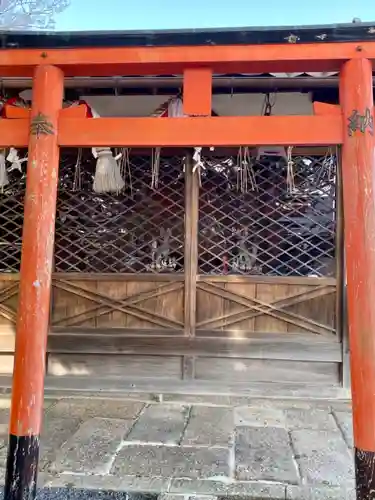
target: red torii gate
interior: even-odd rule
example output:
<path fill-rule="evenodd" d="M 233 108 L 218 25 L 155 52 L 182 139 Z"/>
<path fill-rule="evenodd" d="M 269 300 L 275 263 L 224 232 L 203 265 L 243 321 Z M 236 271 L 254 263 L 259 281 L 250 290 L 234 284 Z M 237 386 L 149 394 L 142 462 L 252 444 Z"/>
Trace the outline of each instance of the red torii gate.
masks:
<path fill-rule="evenodd" d="M 375 58 L 375 42 L 346 43 L 194 46 L 68 49 L 13 49 L 0 51 L 0 74 L 4 76 L 33 76 L 33 99 L 31 112 L 19 109 L 9 118 L 0 120 L 0 147 L 29 147 L 24 217 L 21 272 L 9 444 L 4 500 L 30 499 L 35 497 L 44 385 L 45 357 L 48 327 L 59 159 L 59 147 L 127 146 L 132 147 L 184 146 L 291 145 L 342 145 L 346 262 L 354 428 L 357 500 L 371 499 L 375 488 L 375 310 L 373 306 L 375 297 L 375 173 L 372 65 Z M 211 117 L 212 73 L 275 72 L 340 71 L 340 108 L 316 104 L 314 116 Z M 184 118 L 109 118 L 87 119 L 83 108 L 62 109 L 64 76 L 88 76 L 183 73 Z"/>

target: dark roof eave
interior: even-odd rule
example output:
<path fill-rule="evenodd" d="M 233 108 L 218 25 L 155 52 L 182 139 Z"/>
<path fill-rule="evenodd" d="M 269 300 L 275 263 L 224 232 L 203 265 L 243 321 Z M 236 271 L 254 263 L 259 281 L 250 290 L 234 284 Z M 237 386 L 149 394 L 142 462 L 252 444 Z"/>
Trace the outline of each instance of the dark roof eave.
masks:
<path fill-rule="evenodd" d="M 120 47 L 146 47 L 214 45 L 269 44 L 305 43 L 362 42 L 375 40 L 375 20 L 374 23 L 357 23 L 315 26 L 265 27 L 178 30 L 160 31 L 108 31 L 86 32 L 18 32 L 14 31 L 0 32 L 1 48 L 33 48 L 42 49 L 65 48 Z"/>

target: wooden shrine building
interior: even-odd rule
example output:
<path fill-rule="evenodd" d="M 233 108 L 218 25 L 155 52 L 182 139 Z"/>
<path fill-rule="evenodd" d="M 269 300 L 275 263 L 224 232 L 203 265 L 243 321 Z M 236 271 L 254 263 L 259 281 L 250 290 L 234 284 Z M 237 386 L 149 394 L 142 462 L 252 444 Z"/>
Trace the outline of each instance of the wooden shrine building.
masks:
<path fill-rule="evenodd" d="M 0 157 L 0 386 L 11 387 L 14 366 L 6 499 L 32 498 L 21 493 L 33 487 L 36 471 L 24 475 L 14 490 L 15 476 L 25 464 L 20 451 L 37 461 L 44 383 L 51 390 L 168 393 L 347 398 L 353 393 L 358 499 L 374 491 L 375 413 L 375 178 L 373 90 L 373 63 L 375 59 L 375 25 L 359 24 L 320 27 L 128 33 L 3 33 L 0 55 L 1 100 Z"/>

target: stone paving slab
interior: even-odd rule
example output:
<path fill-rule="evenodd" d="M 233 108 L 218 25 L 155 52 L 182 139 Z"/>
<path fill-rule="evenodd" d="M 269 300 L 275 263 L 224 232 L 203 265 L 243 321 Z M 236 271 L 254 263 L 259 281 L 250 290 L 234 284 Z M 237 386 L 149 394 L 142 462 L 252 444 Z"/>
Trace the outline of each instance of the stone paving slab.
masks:
<path fill-rule="evenodd" d="M 84 398 L 79 399 L 71 398 L 65 398 L 56 402 L 47 409 L 47 414 L 51 416 L 56 416 L 60 418 L 79 418 L 83 420 L 97 417 L 126 420 L 131 420 L 138 416 L 145 404 L 144 402 L 134 401 L 124 401 L 120 400 Z"/>
<path fill-rule="evenodd" d="M 235 425 L 238 426 L 265 427 L 277 427 L 286 428 L 286 415 L 284 410 L 273 407 L 261 406 L 247 406 L 245 407 L 240 407 L 234 408 L 234 413 Z"/>
<path fill-rule="evenodd" d="M 291 432 L 294 447 L 296 451 L 296 458 L 300 466 L 302 473 L 307 484 L 319 484 L 335 486 L 341 486 L 354 478 L 353 459 L 345 442 L 339 430 L 333 431 L 299 430 Z"/>
<path fill-rule="evenodd" d="M 156 477 L 165 477 L 208 478 L 217 476 L 224 477 L 229 477 L 229 450 L 225 448 L 219 448 L 191 447 L 136 445 L 126 445 L 118 453 L 110 473 L 118 476 L 127 475 L 134 475 Z"/>
<path fill-rule="evenodd" d="M 244 402 L 233 402 L 232 405 L 233 407 L 237 407 L 241 406 L 246 407 L 266 408 L 283 410 L 290 409 L 305 409 L 303 410 L 321 409 L 329 412 L 331 408 L 332 403 L 325 401 L 315 401 L 315 402 L 298 399 L 289 399 L 291 400 L 284 399 L 262 398 L 254 398 Z"/>
<path fill-rule="evenodd" d="M 344 403 L 315 403 L 303 401 L 250 400 L 229 397 L 220 399 L 222 406 L 215 404 L 205 405 L 203 395 L 197 404 L 152 402 L 98 398 L 65 398 L 47 403 L 42 434 L 40 466 L 43 470 L 45 483 L 61 496 L 42 496 L 42 499 L 67 500 L 62 492 L 72 491 L 74 500 L 77 491 L 91 491 L 91 499 L 123 497 L 95 497 L 97 491 L 117 493 L 132 492 L 163 494 L 158 500 L 217 500 L 235 496 L 253 500 L 354 500 L 352 437 L 350 407 Z M 7 433 L 9 410 L 0 399 L 0 484 L 4 479 Z"/>
<path fill-rule="evenodd" d="M 287 486 L 286 491 L 286 500 L 354 500 L 356 499 L 354 487 L 315 487 Z"/>
<path fill-rule="evenodd" d="M 297 468 L 293 456 L 288 433 L 285 429 L 270 427 L 266 428 L 256 427 L 237 427 L 236 432 L 235 459 L 236 469 L 236 477 L 240 480 L 259 480 L 276 481 L 288 483 L 298 483 L 299 480 Z"/>
<path fill-rule="evenodd" d="M 285 410 L 286 422 L 287 427 L 291 429 L 301 429 L 324 430 L 337 430 L 337 426 L 334 418 L 328 410 L 309 408 L 311 409 L 302 409 L 294 408 Z"/>
<path fill-rule="evenodd" d="M 333 415 L 336 420 L 337 424 L 342 432 L 344 436 L 346 442 L 350 448 L 354 448 L 353 435 L 353 424 L 352 417 L 351 413 L 342 411 L 333 411 Z"/>
<path fill-rule="evenodd" d="M 6 415 L 7 420 L 8 420 L 11 403 L 10 395 L 6 395 L 0 394 L 0 422 L 1 420 L 1 415 Z M 46 397 L 43 403 L 43 407 L 45 411 L 49 408 L 55 404 L 56 404 L 57 400 L 56 398 L 52 398 Z"/>
<path fill-rule="evenodd" d="M 10 415 L 10 398 L 8 397 L 0 396 L 0 467 L 4 466 L 4 461 L 6 457 L 7 452 L 8 438 L 8 430 Z M 46 399 L 44 402 L 43 407 L 46 412 L 49 408 L 57 402 L 53 399 Z"/>
<path fill-rule="evenodd" d="M 127 437 L 127 441 L 133 441 L 149 443 L 176 444 L 180 443 L 189 415 L 189 407 L 177 405 L 150 405 L 141 413 L 137 421 Z"/>
<path fill-rule="evenodd" d="M 206 394 L 202 395 L 184 394 L 163 394 L 157 395 L 150 395 L 150 400 L 162 402 L 173 402 L 183 404 L 190 404 L 194 405 L 230 407 L 243 406 L 265 406 L 277 408 L 291 408 L 295 407 L 308 409 L 313 407 L 327 410 L 333 408 L 344 411 L 351 411 L 351 402 L 347 401 L 334 399 L 328 400 L 325 399 L 312 401 L 307 398 L 297 397 L 280 399 L 280 398 L 265 396 L 264 397 L 223 395 Z M 125 396 L 130 399 L 130 394 Z"/>
<path fill-rule="evenodd" d="M 7 446 L 8 436 L 0 436 L 0 470 L 3 466 L 5 468 L 6 459 L 7 453 Z"/>
<path fill-rule="evenodd" d="M 50 417 L 45 417 L 43 422 L 40 445 L 40 453 L 39 466 L 42 469 L 54 460 L 60 448 L 78 429 L 81 423 L 81 419 L 74 418 L 70 419 L 66 418 Z M 0 467 L 5 467 L 5 463 L 7 454 L 8 434 L 7 432 L 6 435 L 0 435 Z"/>
<path fill-rule="evenodd" d="M 56 460 L 52 465 L 52 470 L 58 472 L 89 473 L 105 474 L 109 472 L 116 452 L 132 425 L 132 421 L 115 419 L 93 418 L 82 424 L 79 429 L 62 447 L 56 458 Z"/>
<path fill-rule="evenodd" d="M 78 430 L 81 424 L 81 420 L 78 418 L 61 418 L 47 415 L 44 419 L 41 435 L 40 448 L 40 467 L 43 468 L 55 460 L 56 456 L 60 449 Z"/>
<path fill-rule="evenodd" d="M 199 495 L 237 496 L 248 497 L 255 500 L 267 499 L 280 500 L 285 500 L 285 493 L 286 487 L 281 484 L 268 484 L 257 482 L 228 482 L 208 480 L 197 480 L 178 478 L 172 481 L 169 490 L 170 493 L 181 494 L 187 494 L 193 492 Z"/>
<path fill-rule="evenodd" d="M 132 476 L 128 475 L 121 476 L 105 475 L 88 475 L 66 474 L 60 474 L 46 481 L 46 486 L 57 488 L 70 488 L 96 490 L 126 491 L 151 492 L 159 494 L 168 491 L 171 482 L 170 478 L 164 477 L 143 477 L 135 475 Z"/>
<path fill-rule="evenodd" d="M 193 406 L 190 413 L 190 417 L 185 430 L 182 445 L 187 445 L 228 446 L 232 443 L 234 436 L 234 421 L 233 410 L 229 408 Z"/>
<path fill-rule="evenodd" d="M 192 495 L 174 494 L 167 493 L 159 495 L 158 500 L 218 500 L 218 496 L 206 495 L 195 495 L 197 494 Z"/>

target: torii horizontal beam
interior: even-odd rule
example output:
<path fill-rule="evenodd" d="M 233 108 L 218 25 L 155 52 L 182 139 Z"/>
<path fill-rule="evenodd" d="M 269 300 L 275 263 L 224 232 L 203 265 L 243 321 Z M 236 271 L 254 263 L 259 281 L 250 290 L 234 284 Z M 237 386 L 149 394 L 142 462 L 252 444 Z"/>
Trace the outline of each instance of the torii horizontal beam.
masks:
<path fill-rule="evenodd" d="M 145 47 L 111 48 L 77 48 L 44 50 L 40 49 L 8 49 L 0 51 L 0 74 L 4 77 L 30 77 L 38 65 L 55 65 L 63 70 L 65 77 L 78 76 L 96 76 L 166 74 L 182 74 L 186 68 L 210 67 L 214 72 L 223 73 L 303 72 L 308 71 L 339 71 L 344 62 L 351 59 L 366 58 L 371 61 L 375 61 L 375 41 L 373 42 L 360 42 L 295 44 L 243 45 Z"/>
<path fill-rule="evenodd" d="M 102 146 L 125 147 L 193 147 L 198 145 L 202 147 L 218 146 L 227 147 L 243 145 L 253 146 L 270 145 L 292 145 L 296 146 L 325 145 L 341 144 L 343 140 L 343 117 L 335 115 L 328 116 L 311 116 L 211 117 L 161 118 L 67 118 L 61 111 L 58 125 L 57 138 L 58 145 L 62 147 L 91 147 Z M 28 143 L 30 123 L 29 119 L 0 119 L 0 147 L 26 147 Z"/>

